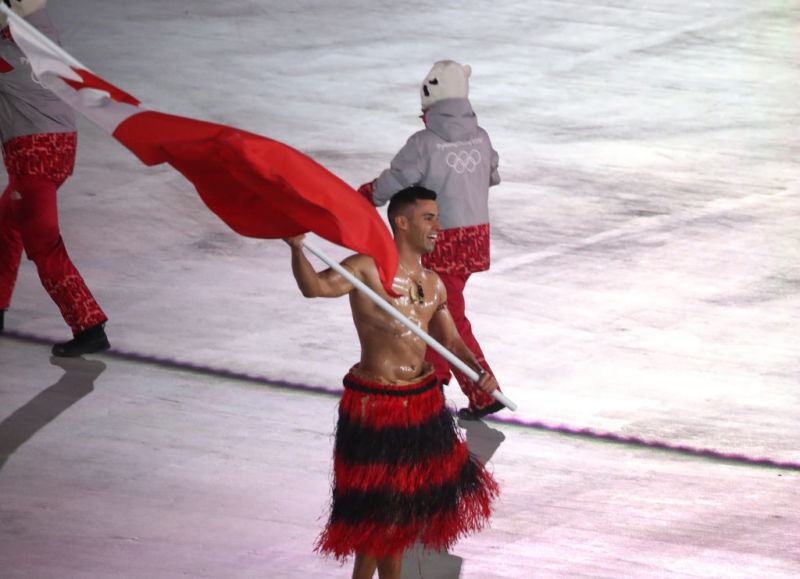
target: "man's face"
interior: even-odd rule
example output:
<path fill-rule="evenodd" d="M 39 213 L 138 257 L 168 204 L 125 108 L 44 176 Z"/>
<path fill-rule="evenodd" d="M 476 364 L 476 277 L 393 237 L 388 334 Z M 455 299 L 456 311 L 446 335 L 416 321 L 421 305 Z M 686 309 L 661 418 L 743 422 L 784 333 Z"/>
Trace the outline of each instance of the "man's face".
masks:
<path fill-rule="evenodd" d="M 420 249 L 421 253 L 427 254 L 434 250 L 437 237 L 441 229 L 441 225 L 438 219 L 438 208 L 435 201 L 421 199 L 417 201 L 410 221 L 409 232 L 409 238 L 414 241 L 416 246 Z"/>

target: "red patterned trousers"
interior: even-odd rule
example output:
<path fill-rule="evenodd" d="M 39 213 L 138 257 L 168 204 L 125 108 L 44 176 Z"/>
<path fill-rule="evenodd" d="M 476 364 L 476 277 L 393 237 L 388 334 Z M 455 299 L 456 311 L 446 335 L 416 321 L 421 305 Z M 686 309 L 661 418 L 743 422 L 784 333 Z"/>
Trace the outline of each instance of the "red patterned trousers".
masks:
<path fill-rule="evenodd" d="M 4 145 L 4 154 L 9 176 L 9 184 L 0 198 L 0 309 L 8 309 L 16 281 L 23 247 L 28 258 L 35 263 L 42 284 L 59 309 L 74 335 L 107 320 L 67 253 L 59 231 L 56 191 L 71 172 L 75 149 L 75 134 L 37 135 L 15 139 Z"/>

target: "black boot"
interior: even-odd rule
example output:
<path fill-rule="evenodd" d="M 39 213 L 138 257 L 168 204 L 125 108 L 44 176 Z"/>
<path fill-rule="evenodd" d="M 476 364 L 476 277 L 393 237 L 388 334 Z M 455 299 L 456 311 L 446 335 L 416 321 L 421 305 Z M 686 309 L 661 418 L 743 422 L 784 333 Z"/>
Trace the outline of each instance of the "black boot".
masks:
<path fill-rule="evenodd" d="M 104 330 L 104 323 L 101 323 L 75 335 L 74 339 L 68 342 L 55 344 L 52 349 L 52 355 L 60 357 L 75 357 L 108 349 L 110 345 Z"/>
<path fill-rule="evenodd" d="M 4 316 L 5 310 L 0 310 L 0 333 L 2 333 L 4 329 Z"/>
<path fill-rule="evenodd" d="M 465 420 L 478 420 L 495 413 L 507 407 L 499 401 L 496 401 L 485 408 L 473 410 L 466 408 L 459 409 L 458 417 Z"/>

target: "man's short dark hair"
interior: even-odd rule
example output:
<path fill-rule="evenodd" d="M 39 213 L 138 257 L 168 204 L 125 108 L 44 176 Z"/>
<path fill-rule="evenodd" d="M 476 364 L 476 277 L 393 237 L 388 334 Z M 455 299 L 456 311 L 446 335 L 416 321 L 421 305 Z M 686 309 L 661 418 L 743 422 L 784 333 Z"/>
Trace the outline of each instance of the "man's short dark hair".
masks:
<path fill-rule="evenodd" d="M 405 213 L 407 209 L 415 207 L 418 199 L 435 201 L 437 196 L 435 192 L 426 188 L 419 186 L 413 186 L 401 190 L 394 195 L 391 199 L 388 206 L 387 215 L 392 231 L 395 232 L 395 218 L 399 215 Z"/>

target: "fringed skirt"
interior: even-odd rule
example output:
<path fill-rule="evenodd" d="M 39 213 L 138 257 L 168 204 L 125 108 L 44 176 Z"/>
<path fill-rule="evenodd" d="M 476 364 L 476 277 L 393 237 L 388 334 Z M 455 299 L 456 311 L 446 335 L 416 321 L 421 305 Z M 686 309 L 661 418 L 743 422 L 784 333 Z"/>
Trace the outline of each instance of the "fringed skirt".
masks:
<path fill-rule="evenodd" d="M 440 386 L 432 374 L 411 385 L 399 386 L 371 383 L 356 377 L 351 373 L 344 378 L 345 389 L 340 404 L 335 440 L 333 494 L 330 518 L 316 545 L 316 551 L 343 560 L 354 552 L 380 558 L 397 556 L 418 541 L 428 549 L 447 550 L 460 538 L 483 527 L 490 515 L 492 502 L 498 496 L 498 484 L 477 459 L 470 454 L 451 413 L 446 407 Z"/>

